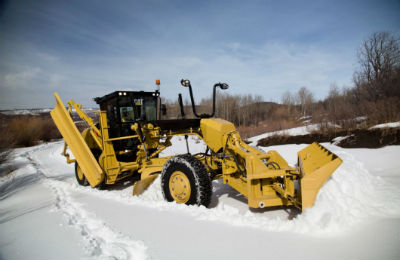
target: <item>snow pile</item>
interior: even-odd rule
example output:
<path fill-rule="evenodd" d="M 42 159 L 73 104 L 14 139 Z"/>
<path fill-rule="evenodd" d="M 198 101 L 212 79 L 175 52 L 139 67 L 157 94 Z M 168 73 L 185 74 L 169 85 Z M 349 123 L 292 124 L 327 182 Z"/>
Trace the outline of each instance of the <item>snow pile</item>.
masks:
<path fill-rule="evenodd" d="M 400 127 L 400 121 L 396 122 L 394 122 L 381 124 L 377 125 L 374 126 L 369 128 L 370 129 L 385 128 L 395 128 Z"/>
<path fill-rule="evenodd" d="M 384 182 L 381 178 L 371 175 L 365 168 L 362 163 L 358 162 L 351 154 L 344 152 L 339 152 L 338 155 L 342 158 L 344 162 L 321 189 L 318 195 L 314 206 L 292 220 L 284 219 L 277 217 L 272 218 L 261 214 L 248 211 L 242 214 L 234 207 L 223 203 L 219 203 L 216 208 L 208 209 L 201 207 L 176 207 L 180 206 L 173 203 L 164 204 L 159 181 L 157 180 L 139 199 L 156 202 L 166 210 L 169 208 L 179 208 L 202 220 L 212 221 L 222 221 L 230 224 L 242 226 L 250 226 L 270 231 L 286 231 L 300 233 L 305 233 L 314 235 L 325 234 L 333 234 L 342 232 L 364 221 L 368 221 L 373 217 L 393 218 L 400 217 L 400 191 L 396 188 Z"/>
<path fill-rule="evenodd" d="M 310 228 L 316 232 L 325 231 L 332 233 L 349 228 L 363 221 L 368 221 L 372 217 L 395 218 L 400 217 L 400 190 L 384 181 L 380 178 L 370 174 L 363 164 L 358 161 L 350 154 L 346 152 L 337 152 L 344 162 L 325 184 L 321 189 L 317 197 L 314 207 L 307 210 L 295 220 L 301 226 Z"/>

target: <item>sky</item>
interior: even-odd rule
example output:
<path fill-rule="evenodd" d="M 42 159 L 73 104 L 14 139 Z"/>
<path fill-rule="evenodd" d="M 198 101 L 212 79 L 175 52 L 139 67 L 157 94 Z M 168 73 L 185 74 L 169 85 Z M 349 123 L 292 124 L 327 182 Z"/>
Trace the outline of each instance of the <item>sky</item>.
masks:
<path fill-rule="evenodd" d="M 58 92 L 64 102 L 71 99 L 88 107 L 97 107 L 92 99 L 117 90 L 154 91 L 156 78 L 161 80 L 161 96 L 174 101 L 180 92 L 188 99 L 188 91 L 179 85 L 181 78 L 190 79 L 197 101 L 211 96 L 213 84 L 226 81 L 230 87 L 227 93 L 261 95 L 265 101 L 280 101 L 284 91 L 296 92 L 302 86 L 309 89 L 317 99 L 324 99 L 333 83 L 341 87 L 353 87 L 352 76 L 358 65 L 356 52 L 363 41 L 374 32 L 387 31 L 400 36 L 400 1 L 331 1 L 267 1 L 226 1 L 206 0 L 202 1 L 166 0 L 128 1 L 80 1 L 0 0 L 0 109 L 31 108 L 46 108 L 55 106 L 54 92 Z"/>

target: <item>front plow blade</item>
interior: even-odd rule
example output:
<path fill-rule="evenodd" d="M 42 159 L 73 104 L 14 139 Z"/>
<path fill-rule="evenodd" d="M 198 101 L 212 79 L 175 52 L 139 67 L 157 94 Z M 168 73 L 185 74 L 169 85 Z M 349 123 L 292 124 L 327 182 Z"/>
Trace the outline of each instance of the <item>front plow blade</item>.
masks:
<path fill-rule="evenodd" d="M 139 170 L 140 176 L 141 174 L 141 179 L 135 182 L 133 186 L 133 196 L 142 194 L 150 185 L 151 185 L 161 172 L 163 167 L 163 164 L 159 164 L 161 165 L 157 165 L 150 167 L 145 167 Z"/>
<path fill-rule="evenodd" d="M 298 165 L 300 170 L 301 176 L 300 184 L 301 192 L 301 197 L 302 211 L 308 208 L 313 206 L 315 200 L 319 190 L 325 182 L 340 165 L 342 161 L 338 156 L 331 152 L 327 149 L 317 143 L 312 143 L 312 144 L 298 152 Z"/>
<path fill-rule="evenodd" d="M 97 161 L 94 157 L 89 147 L 88 147 L 81 134 L 75 125 L 71 117 L 65 107 L 58 94 L 54 93 L 57 102 L 55 107 L 50 113 L 51 116 L 54 122 L 64 139 L 85 175 L 85 176 L 92 187 L 99 185 L 104 179 L 104 174 Z"/>
<path fill-rule="evenodd" d="M 133 193 L 132 193 L 135 197 L 135 195 L 139 195 L 143 193 L 154 181 L 157 177 L 157 175 L 153 175 L 146 178 L 136 181 L 133 185 Z"/>

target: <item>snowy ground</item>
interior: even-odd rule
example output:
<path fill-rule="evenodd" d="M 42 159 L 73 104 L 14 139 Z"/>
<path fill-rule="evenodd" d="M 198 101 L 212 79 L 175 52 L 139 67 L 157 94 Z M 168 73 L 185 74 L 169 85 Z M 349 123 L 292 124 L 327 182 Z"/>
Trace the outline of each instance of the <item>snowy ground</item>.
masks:
<path fill-rule="evenodd" d="M 140 197 L 131 197 L 132 183 L 126 182 L 105 190 L 99 190 L 78 186 L 75 181 L 73 165 L 67 165 L 61 154 L 63 142 L 54 142 L 33 147 L 15 150 L 10 164 L 17 169 L 10 174 L 4 174 L 10 165 L 1 165 L 0 190 L 0 259 L 203 259 L 207 258 L 226 259 L 294 258 L 301 259 L 400 259 L 400 253 L 400 146 L 390 146 L 378 149 L 345 149 L 328 144 L 323 144 L 342 158 L 344 162 L 321 189 L 314 207 L 301 214 L 293 209 L 248 210 L 245 198 L 230 188 L 217 181 L 213 183 L 213 196 L 210 208 L 180 205 L 163 201 L 159 179 Z M 296 153 L 306 145 L 281 145 L 267 148 L 276 150 L 293 165 L 296 161 Z M 186 152 L 183 138 L 177 138 L 165 154 L 172 154 Z M 204 144 L 191 138 L 190 143 L 191 153 L 204 150 Z"/>

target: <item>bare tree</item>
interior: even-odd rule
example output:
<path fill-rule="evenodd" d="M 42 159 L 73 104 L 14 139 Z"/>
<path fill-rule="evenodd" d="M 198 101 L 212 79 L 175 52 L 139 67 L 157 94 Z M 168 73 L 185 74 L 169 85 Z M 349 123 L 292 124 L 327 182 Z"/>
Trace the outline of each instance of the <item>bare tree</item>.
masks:
<path fill-rule="evenodd" d="M 306 116 L 307 114 L 312 112 L 312 105 L 314 102 L 314 98 L 312 93 L 305 87 L 301 87 L 297 93 L 296 99 L 296 103 L 299 105 L 300 105 L 301 111 L 302 116 Z"/>
<path fill-rule="evenodd" d="M 338 110 L 342 97 L 340 94 L 338 86 L 334 83 L 330 85 L 330 89 L 328 95 L 326 99 L 327 107 L 327 109 L 331 118 L 334 122 L 335 123 L 337 118 Z"/>
<path fill-rule="evenodd" d="M 395 93 L 399 94 L 399 85 L 393 85 L 393 82 L 398 82 L 398 79 L 394 78 L 398 73 L 400 66 L 400 54 L 399 39 L 387 32 L 373 33 L 369 38 L 364 41 L 358 51 L 358 60 L 360 67 L 360 69 L 354 73 L 354 81 L 357 89 L 362 92 L 369 100 L 376 101 L 383 97 L 388 97 Z"/>
<path fill-rule="evenodd" d="M 287 106 L 289 115 L 291 115 L 292 114 L 295 103 L 295 97 L 288 91 L 286 91 L 282 96 L 281 100 L 282 104 L 286 105 Z"/>
<path fill-rule="evenodd" d="M 338 86 L 334 83 L 330 85 L 330 89 L 327 98 L 329 110 L 335 112 L 338 104 L 338 99 L 340 98 L 340 94 Z"/>

